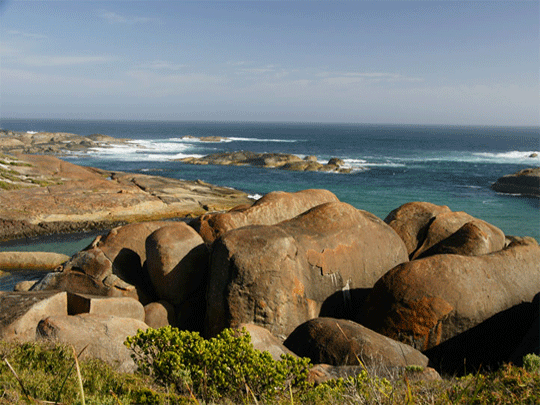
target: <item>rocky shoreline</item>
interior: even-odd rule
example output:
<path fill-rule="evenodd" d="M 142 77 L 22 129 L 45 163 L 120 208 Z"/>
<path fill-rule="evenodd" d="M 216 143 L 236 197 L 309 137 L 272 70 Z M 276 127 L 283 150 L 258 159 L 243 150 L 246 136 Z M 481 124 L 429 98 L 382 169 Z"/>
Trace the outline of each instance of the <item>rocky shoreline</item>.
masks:
<path fill-rule="evenodd" d="M 76 232 L 99 228 L 110 228 L 119 224 L 169 218 L 193 217 L 212 211 L 226 210 L 238 205 L 252 202 L 245 193 L 225 187 L 219 187 L 200 181 L 184 181 L 149 175 L 114 172 L 71 164 L 52 156 L 36 155 L 4 155 L 0 158 L 0 240 L 12 239 L 53 233 Z"/>
<path fill-rule="evenodd" d="M 361 373 L 360 360 L 375 376 L 402 375 L 411 367 L 423 370 L 418 378 L 437 379 L 440 373 L 458 374 L 484 368 L 494 368 L 506 361 L 519 365 L 524 354 L 539 352 L 540 247 L 534 238 L 507 236 L 500 229 L 468 214 L 425 202 L 411 202 L 394 209 L 384 220 L 341 201 L 328 190 L 305 190 L 294 193 L 271 192 L 254 203 L 242 192 L 197 181 L 185 181 L 76 166 L 49 155 L 24 155 L 19 143 L 0 156 L 0 236 L 7 239 L 18 235 L 123 223 L 71 257 L 34 254 L 0 254 L 0 271 L 12 272 L 24 269 L 55 269 L 36 282 L 18 283 L 13 292 L 0 292 L 0 339 L 8 341 L 52 340 L 72 345 L 78 352 L 85 348 L 85 356 L 99 358 L 125 372 L 136 368 L 123 341 L 138 330 L 170 325 L 211 337 L 225 328 L 247 328 L 257 349 L 309 357 L 313 363 L 312 376 L 317 383 L 337 374 L 344 377 Z M 36 136 L 36 150 L 49 150 L 52 138 Z M 281 156 L 254 156 L 269 164 L 279 167 Z M 170 222 L 162 219 L 193 216 L 189 222 Z"/>

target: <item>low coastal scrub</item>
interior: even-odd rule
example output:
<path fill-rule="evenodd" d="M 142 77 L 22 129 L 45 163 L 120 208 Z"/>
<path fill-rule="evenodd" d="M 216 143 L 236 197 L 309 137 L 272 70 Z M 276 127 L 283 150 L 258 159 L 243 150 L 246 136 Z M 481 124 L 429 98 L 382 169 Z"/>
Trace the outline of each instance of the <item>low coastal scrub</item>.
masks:
<path fill-rule="evenodd" d="M 48 403 L 71 404 L 257 404 L 427 404 L 535 404 L 540 402 L 540 356 L 530 354 L 524 358 L 524 368 L 506 364 L 496 371 L 460 377 L 447 377 L 439 381 L 410 381 L 405 376 L 390 380 L 373 377 L 367 370 L 353 378 L 332 380 L 315 386 L 307 380 L 309 361 L 285 356 L 281 361 L 274 361 L 269 354 L 255 351 L 251 346 L 248 333 L 226 330 L 214 339 L 205 340 L 195 333 L 179 331 L 170 327 L 139 333 L 127 340 L 126 345 L 132 348 L 140 371 L 135 374 L 117 373 L 100 360 L 83 360 L 79 363 L 72 347 L 42 342 L 20 344 L 0 342 L 0 404 L 39 404 Z"/>

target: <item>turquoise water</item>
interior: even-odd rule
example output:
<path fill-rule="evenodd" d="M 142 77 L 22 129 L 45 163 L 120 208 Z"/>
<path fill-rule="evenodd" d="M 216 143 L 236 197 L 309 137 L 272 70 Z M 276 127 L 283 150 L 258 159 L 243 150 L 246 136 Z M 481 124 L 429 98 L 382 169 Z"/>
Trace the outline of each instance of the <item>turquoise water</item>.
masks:
<path fill-rule="evenodd" d="M 540 128 L 422 126 L 338 124 L 247 123 L 191 122 L 81 121 L 37 120 L 2 120 L 1 128 L 22 131 L 70 132 L 85 135 L 100 133 L 120 138 L 129 138 L 136 141 L 126 146 L 95 149 L 86 154 L 72 155 L 66 159 L 74 163 L 107 169 L 148 173 L 188 180 L 200 179 L 214 184 L 241 189 L 255 196 L 276 190 L 293 191 L 309 188 L 324 188 L 333 192 L 342 200 L 383 218 L 392 210 L 409 201 L 427 201 L 448 206 L 455 211 L 463 211 L 492 223 L 511 235 L 540 237 L 540 199 L 496 193 L 489 188 L 499 177 L 525 168 L 540 166 L 540 157 L 530 158 L 531 154 L 540 151 Z M 192 166 L 171 159 L 237 150 L 288 153 L 304 156 L 315 155 L 322 162 L 332 157 L 342 158 L 353 170 L 352 174 L 306 173 L 248 167 Z M 227 141 L 210 143 L 181 139 L 186 135 L 228 137 Z"/>

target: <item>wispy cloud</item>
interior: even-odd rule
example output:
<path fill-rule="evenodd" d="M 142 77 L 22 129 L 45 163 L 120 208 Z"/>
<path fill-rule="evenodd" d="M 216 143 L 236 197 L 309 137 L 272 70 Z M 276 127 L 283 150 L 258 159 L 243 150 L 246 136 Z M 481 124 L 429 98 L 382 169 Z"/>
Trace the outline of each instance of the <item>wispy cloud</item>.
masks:
<path fill-rule="evenodd" d="M 176 64 L 166 61 L 160 60 L 156 60 L 151 62 L 140 65 L 140 67 L 144 69 L 163 70 L 179 70 L 187 66 L 188 65 L 180 64 Z"/>
<path fill-rule="evenodd" d="M 228 61 L 227 63 L 228 65 L 237 66 L 241 66 L 243 65 L 250 64 L 250 62 L 246 61 Z"/>
<path fill-rule="evenodd" d="M 335 83 L 341 82 L 345 84 L 364 81 L 375 82 L 421 82 L 425 80 L 421 77 L 407 76 L 395 73 L 381 72 L 321 72 L 315 76 L 326 78 L 323 80 L 328 80 L 332 79 Z"/>
<path fill-rule="evenodd" d="M 24 38 L 35 39 L 47 39 L 48 37 L 44 35 L 41 34 L 37 34 L 24 31 L 14 30 L 10 30 L 6 32 L 10 35 Z"/>
<path fill-rule="evenodd" d="M 276 71 L 272 68 L 244 68 L 239 70 L 240 73 L 248 73 L 261 74 Z"/>
<path fill-rule="evenodd" d="M 104 19 L 110 23 L 123 24 L 133 24 L 142 23 L 159 22 L 159 20 L 155 18 L 148 17 L 134 16 L 128 16 L 105 10 L 98 10 L 98 16 Z"/>
<path fill-rule="evenodd" d="M 49 67 L 54 66 L 67 66 L 87 64 L 103 63 L 108 62 L 114 60 L 114 58 L 103 56 L 37 56 L 23 58 L 21 61 L 24 65 L 31 66 L 36 66 L 40 67 L 49 66 Z"/>

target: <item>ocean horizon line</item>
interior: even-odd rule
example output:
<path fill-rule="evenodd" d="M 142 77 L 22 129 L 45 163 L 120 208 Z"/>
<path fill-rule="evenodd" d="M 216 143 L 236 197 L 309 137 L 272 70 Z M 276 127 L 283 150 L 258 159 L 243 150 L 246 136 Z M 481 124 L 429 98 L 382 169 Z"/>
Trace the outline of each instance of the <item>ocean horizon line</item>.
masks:
<path fill-rule="evenodd" d="M 159 123 L 214 124 L 264 124 L 287 125 L 311 125 L 334 126 L 355 126 L 374 127 L 378 126 L 387 127 L 446 128 L 489 128 L 536 129 L 540 131 L 540 125 L 513 125 L 479 124 L 437 124 L 415 123 L 377 123 L 355 122 L 313 121 L 302 121 L 244 120 L 193 120 L 171 119 L 135 119 L 113 118 L 25 118 L 9 117 L 0 119 L 0 129 L 10 129 L 2 127 L 2 122 L 7 121 L 41 121 L 74 122 L 96 122 L 121 123 L 126 122 L 135 123 L 139 122 L 144 123 Z"/>

